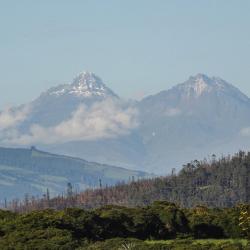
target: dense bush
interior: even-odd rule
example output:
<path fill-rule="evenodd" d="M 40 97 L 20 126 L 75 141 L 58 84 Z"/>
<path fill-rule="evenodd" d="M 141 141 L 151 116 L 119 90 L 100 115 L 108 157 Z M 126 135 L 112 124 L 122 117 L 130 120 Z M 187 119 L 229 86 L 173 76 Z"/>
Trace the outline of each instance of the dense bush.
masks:
<path fill-rule="evenodd" d="M 0 211 L 0 249 L 7 250 L 17 249 L 38 250 L 47 249 L 51 250 L 58 249 L 75 249 L 82 246 L 89 249 L 112 249 L 118 246 L 122 247 L 125 238 L 137 238 L 130 245 L 138 244 L 136 249 L 175 249 L 160 243 L 150 245 L 142 240 L 161 240 L 181 238 L 183 239 L 192 238 L 202 239 L 211 238 L 239 238 L 243 236 L 239 225 L 240 207 L 236 207 L 231 209 L 210 209 L 200 206 L 193 209 L 182 209 L 174 204 L 166 202 L 156 202 L 149 206 L 132 208 L 113 206 L 105 206 L 101 208 L 93 210 L 86 210 L 75 208 L 67 209 L 60 211 L 51 210 L 35 211 L 25 214 L 18 214 L 5 211 Z M 196 245 L 188 249 L 195 249 Z M 240 249 L 235 245 L 236 249 Z"/>
<path fill-rule="evenodd" d="M 97 242 L 88 246 L 81 247 L 77 250 L 249 250 L 250 246 L 246 246 L 241 242 L 231 242 L 229 241 L 215 242 L 212 240 L 206 242 L 200 243 L 193 240 L 180 240 L 169 242 L 144 242 L 140 240 L 134 239 L 125 239 L 118 238 L 114 239 L 107 240 L 103 242 Z"/>

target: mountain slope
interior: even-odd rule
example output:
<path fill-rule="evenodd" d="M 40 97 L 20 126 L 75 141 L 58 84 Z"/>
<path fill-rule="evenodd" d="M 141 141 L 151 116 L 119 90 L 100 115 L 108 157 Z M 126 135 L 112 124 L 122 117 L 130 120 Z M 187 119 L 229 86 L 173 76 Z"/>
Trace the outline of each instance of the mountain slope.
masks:
<path fill-rule="evenodd" d="M 141 126 L 139 132 L 143 139 L 148 155 L 146 165 L 158 167 L 159 172 L 164 166 L 175 166 L 180 165 L 189 159 L 204 157 L 215 152 L 224 153 L 230 152 L 234 149 L 228 144 L 235 144 L 236 150 L 240 149 L 244 145 L 243 141 L 247 139 L 241 137 L 240 132 L 242 128 L 249 127 L 250 121 L 250 101 L 248 97 L 243 94 L 237 89 L 223 80 L 215 77 L 210 78 L 202 74 L 198 74 L 182 84 L 180 84 L 167 91 L 163 91 L 155 95 L 147 97 L 140 102 L 138 106 Z"/>
<path fill-rule="evenodd" d="M 48 188 L 52 196 L 65 191 L 68 182 L 72 183 L 75 189 L 85 189 L 89 187 L 98 187 L 100 178 L 102 181 L 102 185 L 112 185 L 122 181 L 127 181 L 133 177 L 136 178 L 142 178 L 151 176 L 144 172 L 125 169 L 98 163 L 90 162 L 81 159 L 47 153 L 38 150 L 34 148 L 26 149 L 0 148 L 0 200 L 6 198 L 10 199 L 23 197 L 25 193 L 32 195 L 37 195 L 41 196 L 46 190 Z"/>

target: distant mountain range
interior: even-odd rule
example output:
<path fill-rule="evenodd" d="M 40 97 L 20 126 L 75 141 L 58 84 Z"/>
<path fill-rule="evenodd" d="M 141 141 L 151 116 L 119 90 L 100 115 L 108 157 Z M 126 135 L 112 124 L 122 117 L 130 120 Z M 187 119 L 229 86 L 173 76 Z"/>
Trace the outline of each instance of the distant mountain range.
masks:
<path fill-rule="evenodd" d="M 99 187 L 100 183 L 103 187 L 116 184 L 120 182 L 127 182 L 130 180 L 135 179 L 146 178 L 152 176 L 144 172 L 129 170 L 112 166 L 90 162 L 81 159 L 47 153 L 40 151 L 33 147 L 32 149 L 27 149 L 0 148 L 0 203 L 6 198 L 9 200 L 16 198 L 24 198 L 24 195 L 34 196 L 38 195 L 40 197 L 49 190 L 51 197 L 62 193 L 66 194 L 67 184 L 71 183 L 73 187 L 73 191 Z"/>
<path fill-rule="evenodd" d="M 217 77 L 211 77 L 201 74 L 191 77 L 185 82 L 155 95 L 149 96 L 140 101 L 124 101 L 104 84 L 101 79 L 92 73 L 83 72 L 74 79 L 71 84 L 65 84 L 49 89 L 29 104 L 3 111 L 0 115 L 0 141 L 3 146 L 28 146 L 35 145 L 42 150 L 81 158 L 91 161 L 100 162 L 133 169 L 138 169 L 159 174 L 165 174 L 170 172 L 172 168 L 180 168 L 183 164 L 191 159 L 206 157 L 214 153 L 225 154 L 242 149 L 247 150 L 250 145 L 250 99 L 231 84 Z"/>

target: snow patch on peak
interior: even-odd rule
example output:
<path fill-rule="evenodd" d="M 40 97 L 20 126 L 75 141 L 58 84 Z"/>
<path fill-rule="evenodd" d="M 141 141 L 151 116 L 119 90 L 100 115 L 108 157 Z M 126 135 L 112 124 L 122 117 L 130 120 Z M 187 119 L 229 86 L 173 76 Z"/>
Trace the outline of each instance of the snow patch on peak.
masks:
<path fill-rule="evenodd" d="M 199 97 L 204 94 L 203 93 L 211 91 L 211 79 L 205 75 L 203 74 L 198 74 L 195 76 L 190 77 L 188 81 L 184 83 L 177 86 L 180 91 L 184 91 L 185 94 L 189 97 Z"/>
<path fill-rule="evenodd" d="M 62 88 L 60 89 L 56 89 L 50 92 L 49 91 L 49 95 L 55 95 L 59 96 L 64 94 L 66 92 L 66 88 Z"/>
<path fill-rule="evenodd" d="M 219 95 L 225 95 L 230 96 L 234 98 L 236 98 L 244 102 L 249 102 L 249 98 L 245 95 L 237 88 L 233 86 L 233 85 L 218 77 L 209 77 L 204 74 L 197 74 L 196 76 L 192 76 L 185 82 L 174 87 L 180 93 L 184 96 L 190 99 L 191 98 L 198 98 L 204 95 L 204 94 L 213 93 L 211 92 L 216 93 Z"/>
<path fill-rule="evenodd" d="M 200 77 L 202 78 L 197 78 L 195 81 L 195 83 L 193 87 L 193 89 L 197 96 L 199 96 L 203 94 L 204 91 L 205 93 L 206 89 L 207 91 L 208 85 L 204 80 L 204 78 Z"/>
<path fill-rule="evenodd" d="M 99 85 L 103 84 L 101 79 L 93 73 L 92 72 L 84 71 L 76 76 L 73 81 L 72 85 L 76 85 L 74 86 L 81 85 L 85 85 L 91 88 L 97 83 L 99 83 Z"/>
<path fill-rule="evenodd" d="M 72 84 L 71 85 L 71 89 L 69 93 L 72 94 L 74 94 L 82 96 L 90 96 L 95 95 L 100 96 L 104 96 L 108 93 L 106 93 L 107 87 L 103 84 L 102 80 L 93 73 L 91 72 L 84 72 L 82 73 L 81 73 L 74 79 Z"/>
<path fill-rule="evenodd" d="M 61 85 L 57 87 L 50 89 L 48 92 L 49 95 L 59 96 L 66 95 L 74 95 L 78 97 L 101 97 L 116 96 L 102 81 L 100 78 L 93 73 L 92 72 L 84 71 L 75 77 L 71 84 L 67 84 Z"/>

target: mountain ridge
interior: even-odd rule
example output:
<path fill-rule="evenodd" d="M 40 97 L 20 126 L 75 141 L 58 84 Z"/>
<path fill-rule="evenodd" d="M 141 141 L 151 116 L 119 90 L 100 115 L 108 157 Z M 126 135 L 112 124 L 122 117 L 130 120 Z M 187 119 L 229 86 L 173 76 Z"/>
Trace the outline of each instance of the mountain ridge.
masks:
<path fill-rule="evenodd" d="M 90 161 L 97 161 L 110 164 L 149 171 L 153 170 L 159 173 L 171 172 L 171 168 L 179 166 L 190 159 L 206 157 L 207 153 L 211 154 L 216 151 L 222 154 L 232 152 L 239 149 L 246 149 L 250 146 L 247 136 L 250 126 L 250 99 L 237 88 L 218 77 L 210 77 L 200 73 L 191 77 L 183 83 L 144 98 L 140 101 L 130 103 L 123 100 L 105 85 L 99 77 L 92 73 L 85 72 L 75 77 L 71 84 L 61 85 L 51 89 L 31 103 L 32 109 L 25 120 L 20 124 L 21 132 L 27 136 L 38 131 L 44 136 L 52 136 L 63 129 L 67 128 L 66 134 L 76 132 L 77 128 L 84 126 L 81 130 L 86 132 L 89 128 L 96 134 L 100 133 L 99 137 L 91 139 L 87 136 L 77 142 L 75 140 L 76 136 L 67 138 L 63 143 L 50 143 L 38 145 L 42 149 L 56 153 L 69 155 L 86 159 Z M 29 129 L 34 124 L 39 126 L 34 132 Z M 104 90 L 104 94 L 95 94 L 95 91 Z M 94 130 L 105 127 L 105 131 Z M 87 95 L 83 94 L 86 89 Z M 93 91 L 93 95 L 88 93 Z M 79 91 L 78 95 L 75 91 Z"/>

